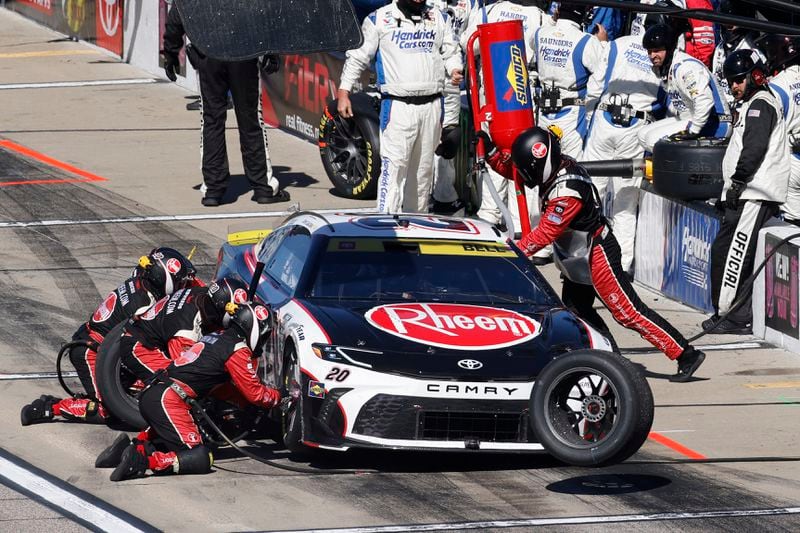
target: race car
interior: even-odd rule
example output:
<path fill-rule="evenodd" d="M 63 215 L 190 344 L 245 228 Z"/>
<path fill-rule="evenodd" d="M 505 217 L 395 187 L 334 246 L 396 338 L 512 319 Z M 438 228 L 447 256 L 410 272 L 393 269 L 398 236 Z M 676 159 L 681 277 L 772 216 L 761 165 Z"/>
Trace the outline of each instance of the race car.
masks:
<path fill-rule="evenodd" d="M 325 449 L 373 448 L 529 452 L 545 451 L 572 465 L 600 465 L 622 461 L 643 445 L 653 420 L 653 400 L 647 381 L 629 361 L 613 351 L 611 342 L 565 308 L 537 268 L 494 227 L 480 220 L 412 214 L 325 214 L 301 212 L 292 214 L 275 229 L 232 234 L 220 250 L 216 276 L 237 276 L 249 282 L 263 262 L 256 295 L 271 306 L 274 324 L 266 350 L 269 363 L 266 380 L 296 400 L 282 414 L 282 439 L 291 452 Z"/>

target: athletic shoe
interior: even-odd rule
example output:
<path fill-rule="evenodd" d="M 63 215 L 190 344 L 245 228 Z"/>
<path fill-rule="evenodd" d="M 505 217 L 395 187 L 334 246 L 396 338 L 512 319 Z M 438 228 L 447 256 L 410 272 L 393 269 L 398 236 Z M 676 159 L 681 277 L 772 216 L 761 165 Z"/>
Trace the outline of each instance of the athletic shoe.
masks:
<path fill-rule="evenodd" d="M 672 382 L 685 382 L 689 381 L 694 373 L 700 366 L 703 362 L 705 358 L 705 354 L 689 345 L 677 359 L 678 367 L 678 372 L 668 378 Z"/>

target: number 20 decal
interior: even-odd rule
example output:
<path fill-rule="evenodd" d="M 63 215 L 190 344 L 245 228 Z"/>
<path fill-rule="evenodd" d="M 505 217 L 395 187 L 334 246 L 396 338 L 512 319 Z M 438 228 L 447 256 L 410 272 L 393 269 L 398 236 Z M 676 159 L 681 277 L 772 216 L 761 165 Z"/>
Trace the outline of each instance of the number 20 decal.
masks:
<path fill-rule="evenodd" d="M 326 376 L 325 380 L 333 380 L 339 382 L 345 381 L 350 374 L 350 371 L 346 369 L 341 369 L 338 367 L 334 367 Z"/>

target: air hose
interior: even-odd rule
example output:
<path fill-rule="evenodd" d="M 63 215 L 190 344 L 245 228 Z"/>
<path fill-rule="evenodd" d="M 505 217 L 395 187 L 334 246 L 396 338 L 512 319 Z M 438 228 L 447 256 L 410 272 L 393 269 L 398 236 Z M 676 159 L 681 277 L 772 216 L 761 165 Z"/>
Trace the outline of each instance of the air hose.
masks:
<path fill-rule="evenodd" d="M 800 238 L 800 232 L 789 235 L 776 243 L 772 249 L 765 257 L 761 263 L 745 281 L 742 285 L 739 291 L 740 295 L 733 303 L 728 311 L 719 316 L 719 320 L 713 325 L 707 329 L 703 329 L 697 334 L 687 339 L 688 343 L 692 343 L 704 336 L 713 332 L 717 323 L 721 322 L 726 319 L 729 315 L 740 308 L 743 304 L 749 300 L 749 291 L 760 273 L 772 257 L 782 245 L 796 238 Z M 631 354 L 652 352 L 658 350 L 652 346 L 646 347 L 637 347 L 624 349 L 619 352 L 623 354 Z"/>
<path fill-rule="evenodd" d="M 322 470 L 297 466 L 282 464 L 276 461 L 263 458 L 256 455 L 238 446 L 226 435 L 222 431 L 214 422 L 202 407 L 193 399 L 187 398 L 187 402 L 225 442 L 242 455 L 259 462 L 280 469 L 300 473 L 322 475 L 339 475 L 352 474 L 379 473 L 375 470 L 353 469 L 344 469 Z"/>
<path fill-rule="evenodd" d="M 64 344 L 58 354 L 56 364 L 57 377 L 62 388 L 68 395 L 74 398 L 79 398 L 84 396 L 80 393 L 76 393 L 69 388 L 64 379 L 61 364 L 63 358 L 65 354 L 75 347 L 84 347 L 88 349 L 96 349 L 97 345 L 95 342 L 86 340 L 76 340 Z"/>

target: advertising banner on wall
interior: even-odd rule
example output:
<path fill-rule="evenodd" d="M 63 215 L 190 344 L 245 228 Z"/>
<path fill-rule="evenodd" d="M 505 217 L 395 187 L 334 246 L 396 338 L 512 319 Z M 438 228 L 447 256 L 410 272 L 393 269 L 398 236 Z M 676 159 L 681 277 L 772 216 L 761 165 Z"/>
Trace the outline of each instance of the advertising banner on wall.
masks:
<path fill-rule="evenodd" d="M 7 0 L 6 7 L 57 31 L 78 39 L 92 42 L 121 56 L 123 49 L 122 38 L 123 0 Z"/>
<path fill-rule="evenodd" d="M 798 264 L 799 259 L 798 254 L 800 248 L 789 242 L 781 245 L 770 259 L 765 269 L 765 320 L 766 326 L 796 339 L 800 338 L 798 299 L 798 290 L 800 286 L 800 280 Z M 780 240 L 777 236 L 769 234 L 766 238 L 765 254 L 769 254 L 773 251 Z"/>
<path fill-rule="evenodd" d="M 336 97 L 341 73 L 345 58 L 344 54 L 334 53 L 315 53 L 304 55 L 289 55 L 281 56 L 282 63 L 279 72 L 268 76 L 264 82 L 263 107 L 265 121 L 271 125 L 292 131 L 314 142 L 318 139 L 320 120 L 324 109 L 328 102 Z M 365 72 L 362 76 L 362 85 L 368 83 L 370 72 Z"/>

